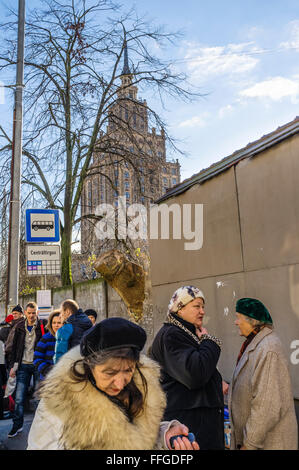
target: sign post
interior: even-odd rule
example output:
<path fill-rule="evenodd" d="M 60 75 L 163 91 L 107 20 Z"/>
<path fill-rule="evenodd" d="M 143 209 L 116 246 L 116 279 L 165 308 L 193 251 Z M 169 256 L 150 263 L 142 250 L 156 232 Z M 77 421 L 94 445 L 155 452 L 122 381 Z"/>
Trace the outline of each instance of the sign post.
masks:
<path fill-rule="evenodd" d="M 51 291 L 47 290 L 46 279 L 47 275 L 61 275 L 60 245 L 52 243 L 60 242 L 59 211 L 55 209 L 27 209 L 25 216 L 25 239 L 27 243 L 26 250 L 26 268 L 28 276 L 41 276 L 42 282 L 41 289 L 37 291 L 37 302 L 39 309 L 39 317 L 46 318 L 54 307 L 51 304 Z"/>

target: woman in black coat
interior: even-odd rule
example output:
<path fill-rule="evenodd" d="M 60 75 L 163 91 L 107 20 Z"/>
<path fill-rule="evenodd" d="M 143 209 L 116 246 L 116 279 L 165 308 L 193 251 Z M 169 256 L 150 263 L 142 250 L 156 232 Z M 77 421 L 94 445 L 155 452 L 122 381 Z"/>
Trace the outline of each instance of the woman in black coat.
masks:
<path fill-rule="evenodd" d="M 194 434 L 201 450 L 224 450 L 224 415 L 223 411 L 224 405 L 223 392 L 224 388 L 221 376 L 217 369 L 217 365 L 221 350 L 221 342 L 216 337 L 209 335 L 206 329 L 202 326 L 204 314 L 204 295 L 198 288 L 191 286 L 184 286 L 177 290 L 171 299 L 168 309 L 167 320 L 157 334 L 152 345 L 150 355 L 155 360 L 161 365 L 162 370 L 161 383 L 167 397 L 167 405 L 164 416 L 165 421 L 175 418 L 185 423 Z"/>

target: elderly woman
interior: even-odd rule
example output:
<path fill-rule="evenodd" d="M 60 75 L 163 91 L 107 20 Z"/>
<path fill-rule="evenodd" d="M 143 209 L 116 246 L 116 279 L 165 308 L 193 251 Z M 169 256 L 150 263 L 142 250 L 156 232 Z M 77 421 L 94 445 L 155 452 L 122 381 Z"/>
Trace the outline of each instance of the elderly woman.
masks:
<path fill-rule="evenodd" d="M 281 342 L 272 328 L 273 323 L 269 312 L 261 301 L 250 298 L 242 298 L 237 301 L 236 308 L 236 318 L 235 323 L 238 327 L 240 335 L 246 337 L 240 351 L 230 387 L 229 396 L 229 406 L 232 428 L 231 449 L 276 450 L 297 449 L 297 426 L 292 391 L 287 363 L 283 353 Z"/>
<path fill-rule="evenodd" d="M 162 366 L 162 374 L 161 383 L 167 397 L 167 404 L 164 419 L 169 420 L 176 418 L 185 423 L 195 435 L 201 450 L 224 449 L 224 402 L 221 376 L 217 369 L 217 365 L 221 350 L 221 343 L 215 336 L 211 336 L 203 326 L 203 320 L 205 312 L 205 299 L 201 290 L 192 286 L 184 286 L 175 291 L 170 301 L 168 308 L 167 320 L 157 334 L 152 345 L 150 353 L 152 358 Z"/>
<path fill-rule="evenodd" d="M 164 394 L 159 383 L 159 366 L 150 359 L 140 353 L 146 341 L 146 333 L 141 327 L 125 319 L 116 317 L 104 320 L 85 333 L 80 344 L 64 354 L 43 382 L 40 389 L 40 402 L 30 430 L 28 441 L 28 450 L 60 449 L 73 450 L 148 450 L 156 448 L 170 448 L 169 439 L 175 435 L 188 434 L 188 428 L 177 421 L 161 424 L 165 403 Z M 198 450 L 198 444 L 184 437 L 175 439 L 175 450 Z"/>

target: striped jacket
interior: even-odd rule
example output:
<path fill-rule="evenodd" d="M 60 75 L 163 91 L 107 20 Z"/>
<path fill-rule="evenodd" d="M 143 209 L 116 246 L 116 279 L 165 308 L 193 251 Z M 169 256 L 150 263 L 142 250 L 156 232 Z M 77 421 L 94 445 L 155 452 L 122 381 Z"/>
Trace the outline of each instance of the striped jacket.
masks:
<path fill-rule="evenodd" d="M 34 364 L 38 371 L 40 375 L 40 379 L 43 380 L 53 365 L 53 355 L 54 357 L 56 338 L 49 332 L 48 332 L 42 336 L 35 349 L 34 356 Z"/>

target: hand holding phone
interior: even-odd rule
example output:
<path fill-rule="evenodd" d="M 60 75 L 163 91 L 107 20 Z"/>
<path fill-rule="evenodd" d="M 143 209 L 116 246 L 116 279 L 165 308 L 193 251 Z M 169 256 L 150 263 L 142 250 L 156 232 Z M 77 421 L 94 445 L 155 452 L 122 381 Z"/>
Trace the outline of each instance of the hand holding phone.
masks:
<path fill-rule="evenodd" d="M 182 434 L 178 435 L 172 436 L 169 441 L 170 443 L 171 448 L 174 449 L 174 440 L 178 438 L 179 437 L 181 438 L 186 437 L 191 443 L 195 441 L 195 437 L 193 433 L 188 433 L 188 435 L 187 436 Z"/>

